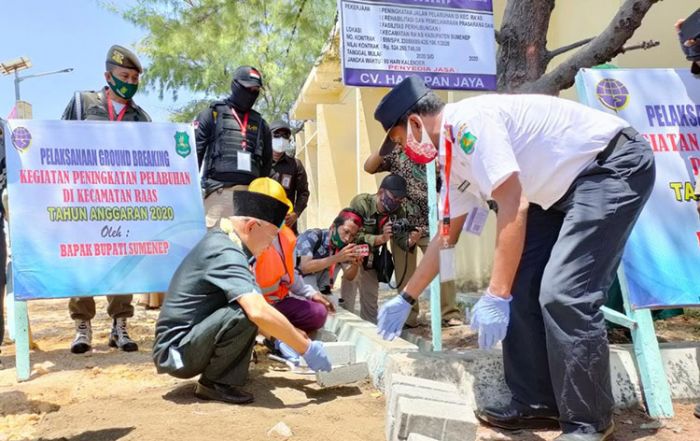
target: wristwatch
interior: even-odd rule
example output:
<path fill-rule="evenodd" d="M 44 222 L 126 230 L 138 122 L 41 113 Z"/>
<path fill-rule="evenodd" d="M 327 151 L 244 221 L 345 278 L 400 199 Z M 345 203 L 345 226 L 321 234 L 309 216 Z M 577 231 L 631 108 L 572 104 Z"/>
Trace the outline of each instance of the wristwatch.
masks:
<path fill-rule="evenodd" d="M 405 301 L 411 305 L 413 305 L 416 303 L 416 299 L 412 297 L 407 293 L 404 291 L 403 290 L 400 294 L 400 295 Z"/>

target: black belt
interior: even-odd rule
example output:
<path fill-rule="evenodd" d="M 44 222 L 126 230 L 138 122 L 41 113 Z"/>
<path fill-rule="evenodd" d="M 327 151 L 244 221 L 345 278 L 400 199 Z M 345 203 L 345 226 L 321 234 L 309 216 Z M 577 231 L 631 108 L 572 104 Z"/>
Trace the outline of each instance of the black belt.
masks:
<path fill-rule="evenodd" d="M 624 144 L 629 140 L 632 140 L 639 135 L 635 129 L 631 127 L 626 128 L 621 130 L 614 136 L 606 147 L 596 156 L 596 160 L 600 162 L 607 160 L 618 147 Z"/>

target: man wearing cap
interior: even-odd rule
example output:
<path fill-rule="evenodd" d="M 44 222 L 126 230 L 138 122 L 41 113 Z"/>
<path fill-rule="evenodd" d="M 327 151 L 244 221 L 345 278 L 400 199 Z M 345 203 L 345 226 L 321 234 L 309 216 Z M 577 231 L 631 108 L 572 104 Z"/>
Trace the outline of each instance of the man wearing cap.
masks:
<path fill-rule="evenodd" d="M 420 238 L 416 247 L 410 250 L 406 250 L 398 246 L 395 239 L 391 241 L 391 250 L 394 260 L 396 284 L 398 292 L 401 292 L 415 271 L 417 262 L 418 247 L 424 256 L 430 241 L 428 220 L 429 212 L 427 186 L 426 165 L 413 162 L 401 149 L 395 149 L 381 157 L 378 152 L 373 152 L 366 160 L 364 166 L 365 171 L 371 174 L 386 172 L 394 173 L 404 178 L 407 183 L 407 191 L 406 206 L 410 207 L 408 218 L 410 224 L 420 232 Z M 446 327 L 463 325 L 462 314 L 457 306 L 456 299 L 456 289 L 454 281 L 440 283 L 442 325 Z M 416 301 L 405 324 L 406 328 L 420 326 L 419 315 L 419 303 Z"/>
<path fill-rule="evenodd" d="M 233 212 L 233 204 L 232 192 L 245 189 L 254 178 L 270 176 L 272 164 L 272 147 L 271 134 L 267 123 L 253 107 L 263 87 L 262 76 L 258 70 L 250 66 L 241 66 L 234 73 L 231 85 L 231 95 L 222 101 L 216 101 L 200 113 L 194 122 L 198 161 L 202 174 L 202 185 L 205 197 L 206 225 L 210 229 L 217 225 L 221 218 L 230 217 Z"/>
<path fill-rule="evenodd" d="M 344 308 L 353 312 L 358 289 L 360 293 L 360 317 L 364 320 L 377 323 L 378 282 L 377 264 L 380 248 L 393 239 L 398 246 L 406 250 L 413 250 L 420 237 L 420 233 L 413 231 L 409 233 L 403 231 L 394 235 L 392 223 L 399 219 L 407 219 L 407 213 L 403 204 L 407 194 L 406 179 L 394 174 L 389 174 L 382 180 L 378 192 L 374 194 L 360 194 L 354 197 L 350 204 L 350 208 L 359 213 L 363 221 L 363 225 L 356 239 L 356 243 L 369 245 L 370 249 L 369 255 L 365 258 L 357 276 L 353 280 L 343 279 L 341 286 L 341 297 Z"/>
<path fill-rule="evenodd" d="M 609 353 L 604 318 L 600 309 L 613 280 L 627 238 L 653 187 L 655 174 L 653 153 L 647 142 L 621 118 L 566 100 L 544 95 L 485 95 L 446 105 L 414 75 L 395 86 L 376 108 L 375 116 L 388 132 L 383 151 L 399 146 L 421 164 L 439 157 L 443 180 L 440 213 L 444 223 L 441 233 L 433 239 L 424 258 L 403 292 L 383 305 L 379 319 L 379 333 L 388 340 L 396 337 L 412 303 L 438 273 L 438 261 L 457 240 L 469 215 L 470 223 L 490 198 L 498 204 L 496 247 L 490 284 L 472 312 L 471 327 L 479 332 L 479 347 L 490 348 L 503 339 L 504 371 L 513 399 L 506 407 L 479 409 L 479 420 L 504 429 L 522 429 L 559 424 L 563 432 L 556 441 L 605 441 L 613 431 Z M 469 223 L 465 227 L 472 232 L 476 225 Z M 443 261 L 441 267 L 453 262 Z"/>
<path fill-rule="evenodd" d="M 236 404 L 253 402 L 253 395 L 240 387 L 246 383 L 251 354 L 258 332 L 276 337 L 303 356 L 310 368 L 319 371 L 330 371 L 331 365 L 322 343 L 313 341 L 304 336 L 278 311 L 266 302 L 257 284 L 252 269 L 256 259 L 276 238 L 290 207 L 279 199 L 271 178 L 260 178 L 263 182 L 252 182 L 250 191 L 243 190 L 234 192 L 231 197 L 235 199 L 233 215 L 222 225 L 225 229 L 215 228 L 210 230 L 185 258 L 173 276 L 156 325 L 156 335 L 153 350 L 153 360 L 159 373 L 166 373 L 178 378 L 190 378 L 200 375 L 194 394 L 201 399 L 221 401 Z"/>
<path fill-rule="evenodd" d="M 152 118 L 132 100 L 138 88 L 140 74 L 144 71 L 135 54 L 122 46 L 114 45 L 109 50 L 106 57 L 104 77 L 107 85 L 98 91 L 77 91 L 65 109 L 62 116 L 63 120 L 123 121 L 136 122 L 150 122 Z M 122 295 L 118 296 L 107 296 L 109 316 L 114 320 L 109 339 L 109 346 L 129 352 L 138 350 L 138 345 L 128 336 L 126 319 L 133 316 L 132 295 Z M 91 350 L 92 338 L 91 320 L 95 317 L 95 303 L 93 297 L 73 297 L 69 303 L 69 310 L 76 327 L 76 335 L 71 345 L 71 352 L 78 354 Z"/>
<path fill-rule="evenodd" d="M 301 161 L 286 153 L 289 149 L 292 132 L 290 126 L 285 122 L 281 120 L 277 120 L 271 124 L 272 142 L 272 158 L 273 162 L 271 176 L 283 186 L 289 200 L 293 201 L 294 210 L 290 212 L 285 220 L 285 224 L 293 230 L 298 235 L 297 220 L 307 206 L 309 197 L 308 181 L 306 171 Z"/>

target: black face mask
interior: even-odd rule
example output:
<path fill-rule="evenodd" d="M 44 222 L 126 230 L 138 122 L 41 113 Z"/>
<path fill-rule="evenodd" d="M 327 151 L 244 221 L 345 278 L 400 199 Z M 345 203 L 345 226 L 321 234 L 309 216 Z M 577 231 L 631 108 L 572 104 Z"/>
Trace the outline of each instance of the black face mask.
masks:
<path fill-rule="evenodd" d="M 238 110 L 245 112 L 249 111 L 253 106 L 259 96 L 259 92 L 253 92 L 243 86 L 235 80 L 231 84 L 232 93 L 229 99 L 232 106 Z"/>

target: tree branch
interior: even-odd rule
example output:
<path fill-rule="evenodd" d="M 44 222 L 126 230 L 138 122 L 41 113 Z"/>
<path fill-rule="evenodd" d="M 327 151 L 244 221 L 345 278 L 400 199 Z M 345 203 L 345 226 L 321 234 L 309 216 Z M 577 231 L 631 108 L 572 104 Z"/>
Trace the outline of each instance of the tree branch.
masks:
<path fill-rule="evenodd" d="M 559 48 L 551 51 L 548 51 L 546 55 L 547 63 L 552 59 L 557 56 L 580 47 L 586 45 L 594 39 L 592 38 L 587 38 L 579 41 Z"/>
<path fill-rule="evenodd" d="M 285 53 L 285 59 L 289 54 L 289 53 L 291 46 L 293 40 L 296 33 L 300 18 L 303 12 L 305 6 L 307 2 L 307 0 L 302 0 L 298 10 L 289 40 L 289 43 Z"/>
<path fill-rule="evenodd" d="M 636 50 L 647 50 L 655 47 L 660 46 L 660 42 L 656 40 L 647 40 L 635 45 L 627 46 L 623 47 L 620 51 L 621 54 L 631 51 Z"/>
<path fill-rule="evenodd" d="M 502 42 L 502 40 L 500 31 L 496 30 L 495 29 L 495 34 L 494 34 L 497 44 L 501 44 Z"/>
<path fill-rule="evenodd" d="M 609 61 L 622 51 L 624 43 L 629 40 L 640 25 L 645 15 L 653 5 L 662 0 L 625 0 L 612 20 L 605 30 L 584 47 L 549 73 L 530 83 L 523 85 L 518 92 L 542 93 L 556 95 L 560 90 L 570 87 L 574 82 L 575 76 L 580 68 L 595 66 Z"/>

